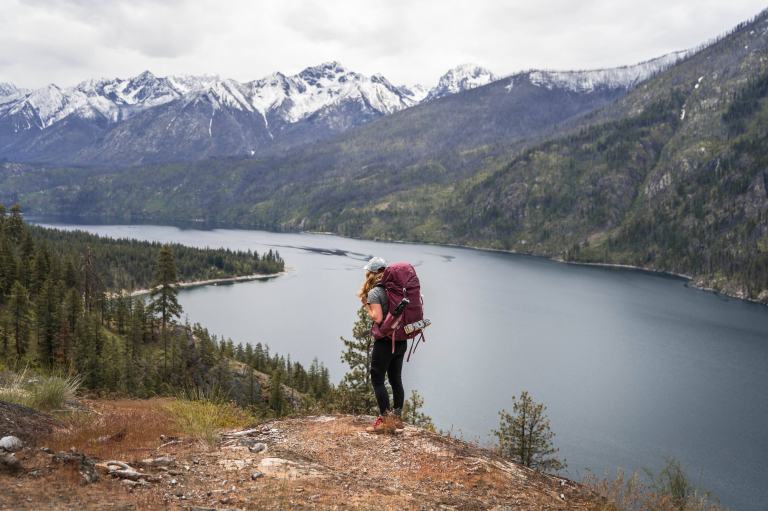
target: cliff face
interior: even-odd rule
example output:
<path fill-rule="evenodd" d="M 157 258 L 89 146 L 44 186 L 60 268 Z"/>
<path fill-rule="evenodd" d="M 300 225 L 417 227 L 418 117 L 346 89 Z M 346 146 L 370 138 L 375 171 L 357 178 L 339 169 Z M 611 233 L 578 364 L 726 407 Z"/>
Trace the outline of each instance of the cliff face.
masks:
<path fill-rule="evenodd" d="M 108 423 L 121 417 L 134 417 L 134 425 L 123 426 L 122 433 L 86 439 L 83 431 L 70 431 L 63 437 L 39 438 L 35 448 L 27 447 L 16 454 L 24 470 L 13 477 L 0 494 L 0 507 L 7 509 L 135 509 L 473 509 L 594 509 L 594 496 L 583 487 L 567 479 L 541 474 L 498 458 L 491 452 L 452 438 L 409 426 L 402 433 L 377 435 L 364 432 L 369 418 L 346 416 L 318 416 L 269 421 L 252 428 L 222 432 L 212 444 L 181 436 L 157 435 L 164 427 L 174 429 L 157 418 L 151 401 L 98 402 L 99 417 Z M 90 466 L 100 475 L 95 482 L 85 483 Z M 113 456 L 129 466 L 131 471 L 112 462 Z M 72 449 L 58 451 L 71 442 Z M 96 434 L 93 427 L 84 433 Z"/>

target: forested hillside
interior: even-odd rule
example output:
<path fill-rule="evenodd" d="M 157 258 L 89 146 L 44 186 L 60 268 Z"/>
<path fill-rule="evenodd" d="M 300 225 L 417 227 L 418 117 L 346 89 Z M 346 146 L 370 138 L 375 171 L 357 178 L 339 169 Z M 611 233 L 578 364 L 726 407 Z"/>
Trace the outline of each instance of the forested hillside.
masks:
<path fill-rule="evenodd" d="M 66 261 L 71 262 L 86 253 L 104 288 L 110 290 L 128 290 L 147 289 L 152 283 L 155 260 L 162 244 L 126 239 L 117 240 L 80 231 L 63 231 L 33 226 L 27 226 L 31 239 L 55 252 Z M 172 244 L 179 281 L 191 282 L 239 276 L 278 274 L 284 270 L 284 262 L 277 251 L 269 250 L 261 255 L 253 251 L 237 252 L 227 249 L 210 248 L 201 250 L 178 244 Z"/>
<path fill-rule="evenodd" d="M 765 143 L 768 126 L 768 60 L 768 14 L 764 14 L 641 86 L 607 109 L 622 116 L 536 147 L 513 159 L 505 168 L 463 188 L 441 217 L 466 244 L 484 244 L 493 239 L 495 247 L 533 252 L 585 261 L 623 263 L 694 275 L 700 285 L 721 289 L 738 296 L 768 301 L 768 147 Z"/>
<path fill-rule="evenodd" d="M 265 344 L 235 346 L 231 340 L 220 339 L 200 327 L 177 323 L 183 313 L 175 298 L 174 283 L 181 277 L 192 279 L 208 276 L 283 270 L 283 263 L 278 253 L 256 254 L 104 239 L 82 233 L 61 232 L 27 225 L 22 218 L 19 206 L 13 207 L 9 215 L 0 207 L 0 367 L 17 371 L 32 370 L 44 374 L 70 374 L 87 389 L 97 393 L 145 397 L 177 393 L 228 399 L 277 414 L 324 398 L 332 390 L 327 369 L 316 361 L 307 369 L 285 357 L 273 354 Z M 157 286 L 147 299 L 118 292 L 126 282 L 139 286 Z"/>

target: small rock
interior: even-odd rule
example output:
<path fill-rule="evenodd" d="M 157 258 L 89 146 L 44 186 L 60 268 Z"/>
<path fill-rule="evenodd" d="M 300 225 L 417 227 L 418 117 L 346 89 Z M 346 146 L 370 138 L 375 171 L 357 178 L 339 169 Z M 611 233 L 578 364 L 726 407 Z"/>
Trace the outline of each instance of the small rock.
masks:
<path fill-rule="evenodd" d="M 257 443 L 249 447 L 250 452 L 254 453 L 258 453 L 266 450 L 267 449 L 267 445 L 263 443 Z"/>
<path fill-rule="evenodd" d="M 15 452 L 23 448 L 23 442 L 18 438 L 14 436 L 5 436 L 0 439 L 0 448 L 8 452 Z"/>
<path fill-rule="evenodd" d="M 561 493 L 560 496 L 559 494 L 560 499 L 565 500 L 565 495 Z"/>
<path fill-rule="evenodd" d="M 41 451 L 47 454 L 53 454 L 53 452 L 50 448 L 46 447 L 44 447 L 40 448 Z"/>
<path fill-rule="evenodd" d="M 263 473 L 258 471 L 256 471 L 251 474 L 251 478 L 252 480 L 256 480 L 262 477 L 263 477 Z"/>
<path fill-rule="evenodd" d="M 144 459 L 141 463 L 144 465 L 157 467 L 170 466 L 175 464 L 175 459 L 169 456 L 160 456 L 162 457 Z"/>
<path fill-rule="evenodd" d="M 15 473 L 21 470 L 22 467 L 21 464 L 14 454 L 10 453 L 8 454 L 0 455 L 0 469 L 1 469 L 10 473 Z"/>
<path fill-rule="evenodd" d="M 174 478 L 175 479 L 170 479 L 172 480 L 168 483 L 172 486 L 176 485 L 177 484 L 178 484 L 177 480 Z"/>

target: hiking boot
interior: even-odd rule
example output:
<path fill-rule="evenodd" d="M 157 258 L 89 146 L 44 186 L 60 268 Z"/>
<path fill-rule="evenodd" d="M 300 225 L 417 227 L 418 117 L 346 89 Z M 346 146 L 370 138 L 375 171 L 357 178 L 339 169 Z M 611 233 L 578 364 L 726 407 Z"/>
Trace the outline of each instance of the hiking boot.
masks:
<path fill-rule="evenodd" d="M 399 411 L 395 410 L 394 412 L 389 412 L 386 419 L 389 419 L 389 424 L 393 429 L 402 430 L 406 428 L 401 418 Z"/>
<path fill-rule="evenodd" d="M 384 432 L 385 428 L 384 420 L 382 416 L 378 416 L 375 420 L 372 425 L 367 427 L 366 430 L 367 433 L 372 433 L 379 434 Z"/>

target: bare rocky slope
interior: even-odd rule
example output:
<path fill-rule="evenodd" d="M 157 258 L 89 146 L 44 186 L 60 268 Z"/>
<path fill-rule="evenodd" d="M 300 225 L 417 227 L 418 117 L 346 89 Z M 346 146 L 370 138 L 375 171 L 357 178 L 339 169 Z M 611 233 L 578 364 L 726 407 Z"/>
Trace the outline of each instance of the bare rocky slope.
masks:
<path fill-rule="evenodd" d="M 26 447 L 15 454 L 23 469 L 17 474 L 0 474 L 5 489 L 0 494 L 1 509 L 335 509 L 532 509 L 597 509 L 597 498 L 582 486 L 564 478 L 543 474 L 501 459 L 490 452 L 463 441 L 410 426 L 398 434 L 373 435 L 365 432 L 368 417 L 338 416 L 315 416 L 269 421 L 250 428 L 222 432 L 212 444 L 175 434 L 169 422 L 162 420 L 162 400 L 102 401 L 88 403 L 104 426 L 100 432 L 116 432 L 93 438 L 98 430 L 83 426 L 81 431 L 71 429 L 29 440 Z"/>

